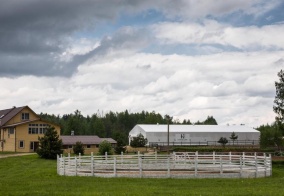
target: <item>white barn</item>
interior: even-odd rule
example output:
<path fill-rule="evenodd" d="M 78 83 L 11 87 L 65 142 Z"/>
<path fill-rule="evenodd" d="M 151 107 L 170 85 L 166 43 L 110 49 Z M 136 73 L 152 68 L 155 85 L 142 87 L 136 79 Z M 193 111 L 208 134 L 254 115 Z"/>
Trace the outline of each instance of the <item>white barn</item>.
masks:
<path fill-rule="evenodd" d="M 259 143 L 260 132 L 252 128 L 247 127 L 243 125 L 184 125 L 170 124 L 169 127 L 169 141 L 171 146 L 174 145 L 220 145 L 217 141 L 222 137 L 226 137 L 228 141 L 229 141 L 227 145 L 233 145 L 231 144 L 240 145 L 258 145 Z M 154 125 L 146 124 L 137 124 L 129 133 L 129 144 L 132 139 L 141 133 L 144 137 L 148 139 L 147 146 L 153 146 L 157 145 L 162 146 L 166 146 L 167 144 L 168 126 L 159 124 Z M 238 139 L 234 141 L 230 140 L 231 134 L 234 132 L 238 137 Z"/>

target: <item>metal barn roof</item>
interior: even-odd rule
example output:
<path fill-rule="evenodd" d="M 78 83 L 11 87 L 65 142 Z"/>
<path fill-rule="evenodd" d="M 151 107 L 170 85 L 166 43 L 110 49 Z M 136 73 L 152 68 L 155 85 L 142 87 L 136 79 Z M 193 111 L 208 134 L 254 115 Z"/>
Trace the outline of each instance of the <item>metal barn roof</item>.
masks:
<path fill-rule="evenodd" d="M 238 132 L 236 133 L 244 132 L 248 133 L 249 132 L 253 133 L 260 132 L 252 128 L 244 126 L 245 125 L 179 125 L 173 124 L 175 125 L 169 125 L 169 131 L 172 132 L 207 132 L 205 133 L 212 132 Z M 167 132 L 167 125 L 155 124 L 156 125 L 142 124 L 138 124 L 132 129 L 138 128 L 138 127 L 146 132 Z"/>

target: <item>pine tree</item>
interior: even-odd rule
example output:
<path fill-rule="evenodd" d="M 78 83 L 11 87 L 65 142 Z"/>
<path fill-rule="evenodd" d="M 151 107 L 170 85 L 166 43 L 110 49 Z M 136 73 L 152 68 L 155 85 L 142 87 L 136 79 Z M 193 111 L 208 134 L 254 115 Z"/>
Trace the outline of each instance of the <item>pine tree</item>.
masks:
<path fill-rule="evenodd" d="M 273 107 L 274 112 L 277 114 L 276 119 L 276 121 L 278 125 L 281 130 L 282 134 L 284 134 L 284 71 L 282 70 L 280 70 L 279 74 L 278 72 L 279 82 L 275 82 L 276 92 L 275 100 L 274 101 L 275 105 Z"/>
<path fill-rule="evenodd" d="M 237 135 L 233 132 L 230 137 L 231 140 L 233 140 L 233 144 L 234 146 L 234 141 L 238 139 L 238 135 Z"/>
<path fill-rule="evenodd" d="M 57 155 L 59 155 L 63 153 L 62 146 L 62 141 L 63 140 L 59 139 L 59 136 L 56 131 L 54 127 L 48 127 L 43 137 L 39 137 L 39 148 L 37 149 L 37 153 L 41 158 L 50 159 L 56 159 L 57 157 Z"/>

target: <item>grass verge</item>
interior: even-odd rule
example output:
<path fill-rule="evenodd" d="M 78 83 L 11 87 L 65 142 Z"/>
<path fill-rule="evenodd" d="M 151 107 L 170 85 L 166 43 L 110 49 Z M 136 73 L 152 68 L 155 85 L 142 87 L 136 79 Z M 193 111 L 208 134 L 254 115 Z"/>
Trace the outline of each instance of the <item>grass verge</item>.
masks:
<path fill-rule="evenodd" d="M 28 156 L 4 158 L 0 160 L 0 195 L 283 195 L 284 189 L 284 162 L 275 162 L 273 168 L 273 176 L 268 178 L 248 179 L 152 179 L 118 178 L 77 177 L 72 177 L 58 176 L 56 173 L 56 161 L 40 159 L 35 155 L 28 155 Z"/>

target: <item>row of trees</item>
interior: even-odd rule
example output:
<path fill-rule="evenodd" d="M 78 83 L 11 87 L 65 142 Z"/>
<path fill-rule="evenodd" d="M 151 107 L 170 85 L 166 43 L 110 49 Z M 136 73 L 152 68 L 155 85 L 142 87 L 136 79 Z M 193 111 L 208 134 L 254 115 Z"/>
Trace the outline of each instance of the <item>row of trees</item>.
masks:
<path fill-rule="evenodd" d="M 180 122 L 179 120 L 174 120 L 172 116 L 166 115 L 164 117 L 160 114 L 155 112 L 147 112 L 143 111 L 139 113 L 129 113 L 127 109 L 123 112 L 112 112 L 104 113 L 99 111 L 91 116 L 83 116 L 79 110 L 77 110 L 72 114 L 64 114 L 63 116 L 55 115 L 44 114 L 42 113 L 38 115 L 42 118 L 46 120 L 57 124 L 61 126 L 61 135 L 70 135 L 72 130 L 77 135 L 96 135 L 103 138 L 108 137 L 115 139 L 118 143 L 122 145 L 126 145 L 128 141 L 128 134 L 131 129 L 137 124 L 165 124 L 169 121 L 170 124 L 193 124 L 189 119 L 184 120 Z M 213 116 L 209 116 L 203 121 L 198 121 L 194 123 L 194 124 L 217 125 L 217 121 L 215 120 Z"/>

